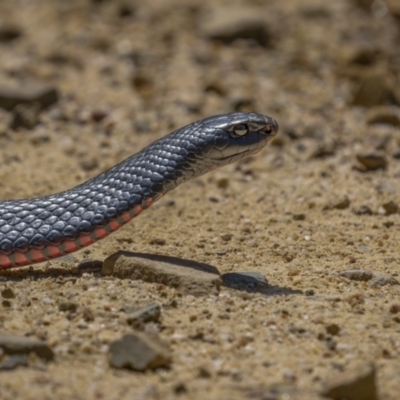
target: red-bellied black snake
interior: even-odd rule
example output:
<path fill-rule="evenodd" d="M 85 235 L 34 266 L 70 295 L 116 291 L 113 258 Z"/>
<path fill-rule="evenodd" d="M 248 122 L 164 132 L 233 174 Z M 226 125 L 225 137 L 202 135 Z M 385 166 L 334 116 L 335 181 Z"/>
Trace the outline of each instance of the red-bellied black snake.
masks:
<path fill-rule="evenodd" d="M 31 199 L 0 201 L 0 270 L 15 267 L 32 264 L 55 258 L 75 251 L 105 237 L 139 214 L 168 192 L 187 180 L 194 178 L 216 168 L 241 159 L 259 151 L 277 134 L 278 125 L 274 119 L 260 114 L 245 112 L 238 112 L 206 118 L 188 125 L 173 132 L 157 141 L 103 173 L 69 190 L 48 196 Z"/>

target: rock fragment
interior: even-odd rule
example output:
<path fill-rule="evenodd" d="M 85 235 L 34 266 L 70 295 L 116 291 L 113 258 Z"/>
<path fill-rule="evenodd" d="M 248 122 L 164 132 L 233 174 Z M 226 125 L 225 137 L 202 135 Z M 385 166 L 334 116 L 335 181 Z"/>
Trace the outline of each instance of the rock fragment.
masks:
<path fill-rule="evenodd" d="M 21 128 L 25 128 L 29 130 L 33 129 L 39 122 L 40 107 L 40 103 L 33 103 L 31 104 L 20 104 L 16 105 L 12 112 L 12 119 L 10 124 L 10 128 L 14 130 Z"/>
<path fill-rule="evenodd" d="M 374 214 L 370 207 L 366 205 L 362 205 L 353 208 L 352 211 L 355 215 L 372 215 Z"/>
<path fill-rule="evenodd" d="M 388 285 L 398 285 L 399 283 L 397 279 L 390 275 L 375 271 L 367 270 L 361 270 L 356 269 L 352 270 L 348 270 L 335 273 L 335 275 L 346 278 L 350 280 L 359 281 L 369 281 L 369 286 L 375 288 Z"/>
<path fill-rule="evenodd" d="M 385 169 L 387 166 L 387 161 L 386 157 L 383 153 L 377 152 L 375 153 L 360 153 L 356 155 L 357 159 L 362 165 L 366 171 L 371 171 L 379 169 Z"/>
<path fill-rule="evenodd" d="M 347 209 L 350 205 L 350 200 L 347 195 L 343 195 L 345 196 L 341 196 L 335 197 L 330 199 L 327 204 L 323 207 L 324 210 L 337 209 L 344 210 L 342 209 Z"/>
<path fill-rule="evenodd" d="M 238 39 L 251 39 L 261 45 L 266 47 L 271 44 L 271 36 L 264 16 L 261 15 L 258 9 L 235 7 L 230 7 L 229 13 L 229 17 L 227 18 L 226 10 L 217 8 L 204 18 L 203 22 L 200 27 L 204 36 L 210 39 L 220 41 L 228 44 Z"/>
<path fill-rule="evenodd" d="M 373 363 L 363 365 L 351 371 L 348 371 L 341 374 L 327 383 L 325 388 L 321 394 L 328 398 L 336 400 L 379 400 L 378 391 L 376 381 L 376 369 Z"/>
<path fill-rule="evenodd" d="M 140 279 L 149 282 L 161 283 L 168 286 L 173 287 L 179 292 L 196 296 L 200 296 L 214 294 L 218 294 L 222 281 L 219 273 L 217 269 L 209 265 L 173 257 L 161 256 L 150 254 L 135 253 L 120 251 L 107 258 L 103 264 L 102 273 L 106 275 L 113 275 L 121 278 Z"/>
<path fill-rule="evenodd" d="M 376 288 L 388 285 L 399 285 L 399 281 L 394 277 L 390 275 L 382 273 L 376 273 L 370 283 L 370 287 Z"/>
<path fill-rule="evenodd" d="M 328 334 L 335 336 L 339 334 L 341 329 L 339 325 L 335 323 L 331 323 L 327 325 L 326 324 L 325 328 Z"/>
<path fill-rule="evenodd" d="M 15 298 L 15 294 L 13 290 L 11 288 L 7 287 L 1 290 L 1 296 L 6 299 L 10 299 Z"/>
<path fill-rule="evenodd" d="M 19 366 L 27 366 L 28 364 L 28 356 L 25 354 L 18 354 L 9 357 L 5 360 L 0 363 L 0 370 L 12 370 L 18 367 Z"/>
<path fill-rule="evenodd" d="M 0 86 L 0 107 L 10 111 L 19 104 L 29 104 L 38 103 L 42 109 L 53 104 L 58 101 L 58 93 L 55 87 L 37 83 L 30 82 L 25 84 L 17 86 Z"/>
<path fill-rule="evenodd" d="M 17 25 L 11 24 L 5 24 L 1 26 L 0 27 L 0 42 L 1 42 L 5 43 L 10 42 L 18 38 L 22 35 L 22 30 Z"/>
<path fill-rule="evenodd" d="M 352 104 L 365 107 L 372 107 L 378 105 L 384 104 L 388 100 L 390 96 L 390 91 L 388 82 L 384 74 L 379 73 L 375 73 L 363 77 L 359 85 L 356 89 L 352 100 Z"/>
<path fill-rule="evenodd" d="M 127 323 L 135 327 L 140 327 L 144 324 L 148 322 L 158 322 L 160 318 L 161 314 L 161 309 L 160 305 L 156 303 L 153 303 L 146 306 L 139 308 L 128 313 L 127 319 Z"/>
<path fill-rule="evenodd" d="M 372 279 L 374 275 L 375 274 L 371 271 L 370 271 L 355 269 L 353 270 L 347 270 L 337 273 L 338 276 L 346 278 L 350 280 L 361 281 L 368 281 Z"/>
<path fill-rule="evenodd" d="M 400 126 L 400 107 L 394 106 L 378 106 L 370 109 L 367 115 L 367 124 L 386 124 L 396 126 Z"/>
<path fill-rule="evenodd" d="M 27 337 L 8 334 L 0 334 L 0 348 L 3 349 L 4 353 L 9 355 L 18 354 L 28 354 L 32 352 L 41 358 L 48 360 L 52 360 L 54 357 L 53 351 L 45 342 Z"/>
<path fill-rule="evenodd" d="M 67 311 L 73 313 L 75 313 L 77 310 L 78 306 L 76 303 L 72 302 L 63 302 L 59 304 L 59 310 L 62 311 L 66 312 Z"/>
<path fill-rule="evenodd" d="M 171 360 L 169 353 L 165 349 L 165 345 L 158 340 L 147 335 L 136 333 L 126 334 L 121 339 L 111 343 L 109 352 L 110 358 L 110 365 L 115 368 L 125 368 L 140 371 L 152 370 L 161 367 L 166 367 L 170 364 Z"/>
<path fill-rule="evenodd" d="M 386 214 L 387 215 L 394 214 L 398 212 L 399 210 L 399 206 L 394 202 L 393 201 L 389 201 L 389 202 L 383 204 L 382 206 Z"/>

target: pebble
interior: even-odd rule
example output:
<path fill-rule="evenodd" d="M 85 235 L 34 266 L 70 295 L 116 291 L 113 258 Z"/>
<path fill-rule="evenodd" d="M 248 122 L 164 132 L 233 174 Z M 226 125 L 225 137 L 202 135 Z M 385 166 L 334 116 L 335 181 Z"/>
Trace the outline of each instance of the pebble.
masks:
<path fill-rule="evenodd" d="M 306 219 L 306 215 L 303 213 L 299 213 L 297 214 L 293 214 L 293 220 L 298 221 L 302 221 Z"/>
<path fill-rule="evenodd" d="M 389 201 L 389 202 L 383 204 L 382 206 L 385 211 L 386 215 L 388 215 L 398 213 L 399 209 L 399 206 L 394 202 L 393 201 Z"/>
<path fill-rule="evenodd" d="M 335 197 L 329 200 L 327 204 L 323 207 L 323 210 L 336 209 L 347 209 L 350 205 L 351 204 L 350 200 L 347 195 L 343 195 L 345 196 L 341 196 Z"/>
<path fill-rule="evenodd" d="M 46 85 L 36 82 L 27 82 L 18 86 L 0 86 L 0 107 L 10 111 L 19 104 L 28 104 L 39 103 L 41 108 L 44 108 L 53 104 L 58 101 L 58 92 L 55 87 Z"/>
<path fill-rule="evenodd" d="M 375 153 L 360 153 L 356 155 L 357 159 L 364 168 L 365 171 L 371 171 L 379 169 L 385 169 L 387 166 L 387 159 L 384 153 L 377 152 Z"/>
<path fill-rule="evenodd" d="M 356 215 L 373 215 L 373 212 L 369 206 L 365 205 L 360 205 L 362 206 L 354 207 L 352 210 L 352 212 Z"/>
<path fill-rule="evenodd" d="M 157 245 L 162 246 L 166 244 L 166 240 L 162 238 L 152 238 L 149 243 L 152 244 L 153 244 Z"/>
<path fill-rule="evenodd" d="M 360 82 L 359 85 L 354 92 L 352 103 L 354 105 L 366 107 L 371 107 L 383 104 L 387 101 L 390 96 L 391 92 L 389 87 L 388 82 L 384 74 L 377 72 L 363 77 Z"/>
<path fill-rule="evenodd" d="M 8 357 L 7 359 L 0 363 L 0 370 L 12 370 L 18 367 L 19 366 L 28 366 L 28 356 L 25 354 L 19 354 Z"/>
<path fill-rule="evenodd" d="M 76 303 L 72 302 L 63 302 L 59 304 L 59 310 L 64 312 L 66 311 L 70 311 L 68 312 L 74 313 L 77 311 L 78 307 L 78 306 Z"/>
<path fill-rule="evenodd" d="M 333 323 L 326 325 L 325 328 L 328 334 L 335 336 L 339 334 L 341 329 L 340 329 L 339 325 L 335 323 Z"/>
<path fill-rule="evenodd" d="M 54 354 L 52 350 L 45 342 L 38 340 L 26 337 L 9 334 L 0 334 L 0 348 L 2 348 L 5 354 L 13 355 L 14 354 L 28 354 L 32 352 L 41 358 L 48 360 L 52 360 L 54 358 Z"/>
<path fill-rule="evenodd" d="M 386 124 L 396 126 L 400 126 L 400 107 L 396 106 L 378 106 L 370 109 L 367 115 L 367 124 Z"/>
<path fill-rule="evenodd" d="M 376 379 L 376 369 L 374 363 L 366 363 L 354 369 L 341 374 L 327 382 L 321 394 L 329 399 L 340 400 L 346 399 L 347 400 L 379 400 Z"/>
<path fill-rule="evenodd" d="M 223 241 L 230 241 L 232 239 L 233 235 L 229 233 L 225 233 L 227 234 L 222 234 L 221 237 Z"/>
<path fill-rule="evenodd" d="M 390 275 L 382 273 L 377 273 L 371 281 L 370 286 L 374 288 L 380 287 L 388 285 L 399 285 L 399 281 L 397 279 Z"/>
<path fill-rule="evenodd" d="M 109 353 L 110 357 L 110 365 L 115 368 L 125 368 L 140 371 L 152 370 L 161 367 L 166 367 L 171 363 L 171 358 L 166 348 L 165 344 L 161 343 L 160 341 L 138 332 L 124 335 L 121 339 L 113 342 L 110 345 Z"/>
<path fill-rule="evenodd" d="M 369 281 L 369 286 L 375 288 L 388 285 L 398 285 L 399 283 L 397 279 L 390 275 L 370 270 L 360 270 L 356 269 L 354 270 L 350 270 L 342 271 L 334 274 L 351 280 L 358 281 Z"/>
<path fill-rule="evenodd" d="M 218 271 L 215 267 L 193 261 L 173 257 L 161 256 L 150 254 L 143 254 L 120 251 L 107 258 L 103 263 L 102 272 L 105 275 L 113 275 L 121 278 L 140 279 L 149 282 L 154 282 L 159 283 L 176 288 L 177 291 L 184 294 L 190 294 L 196 296 L 201 296 L 213 294 L 218 294 L 222 283 L 220 275 Z"/>
<path fill-rule="evenodd" d="M 232 273 L 226 273 L 222 275 L 222 279 L 224 286 L 230 287 L 235 289 L 248 290 L 254 290 L 266 288 L 268 284 L 267 280 L 264 275 L 258 272 L 236 272 Z"/>
<path fill-rule="evenodd" d="M 335 275 L 347 278 L 348 279 L 358 281 L 368 281 L 372 279 L 374 275 L 374 271 L 368 271 L 356 269 L 352 270 L 348 270 L 337 273 Z"/>
<path fill-rule="evenodd" d="M 390 306 L 389 311 L 391 314 L 395 314 L 400 313 L 400 305 L 399 303 L 395 303 Z"/>
<path fill-rule="evenodd" d="M 5 42 L 10 42 L 18 38 L 22 35 L 22 31 L 18 26 L 11 24 L 5 24 L 0 27 L 0 42 L 7 43 Z"/>
<path fill-rule="evenodd" d="M 7 287 L 1 290 L 1 296 L 6 299 L 10 299 L 15 298 L 15 294 L 13 290 L 11 288 Z"/>
<path fill-rule="evenodd" d="M 127 323 L 135 327 L 140 327 L 144 324 L 150 322 L 158 322 L 160 318 L 161 314 L 161 309 L 160 305 L 156 303 L 153 303 L 146 306 L 142 307 L 130 312 L 127 317 Z"/>
<path fill-rule="evenodd" d="M 10 129 L 16 130 L 19 128 L 25 128 L 31 130 L 39 123 L 40 103 L 31 103 L 29 104 L 19 104 L 14 107 L 12 111 L 12 118 L 10 124 Z"/>
<path fill-rule="evenodd" d="M 229 179 L 224 177 L 225 178 L 220 178 L 216 180 L 217 187 L 222 188 L 227 188 L 229 185 Z"/>
<path fill-rule="evenodd" d="M 99 161 L 94 157 L 86 159 L 85 159 L 80 162 L 80 165 L 83 170 L 87 171 L 91 171 L 95 169 L 99 166 Z"/>
<path fill-rule="evenodd" d="M 266 47 L 270 46 L 271 40 L 271 36 L 268 29 L 265 17 L 261 15 L 258 9 L 229 6 L 229 18 L 227 18 L 226 10 L 222 8 L 216 8 L 209 14 L 207 14 L 200 25 L 200 28 L 204 36 L 209 39 L 216 40 L 229 44 L 238 39 L 252 39 L 260 45 Z"/>

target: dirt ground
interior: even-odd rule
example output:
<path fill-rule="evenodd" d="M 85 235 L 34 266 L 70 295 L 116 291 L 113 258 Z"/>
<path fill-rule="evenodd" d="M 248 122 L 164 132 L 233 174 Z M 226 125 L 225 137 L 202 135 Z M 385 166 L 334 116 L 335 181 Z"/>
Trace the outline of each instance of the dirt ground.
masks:
<path fill-rule="evenodd" d="M 103 171 L 176 128 L 206 116 L 238 110 L 251 110 L 275 117 L 281 128 L 275 142 L 256 156 L 184 184 L 113 235 L 63 259 L 0 273 L 0 290 L 10 288 L 16 297 L 0 300 L 0 332 L 45 340 L 55 353 L 54 362 L 45 362 L 32 356 L 28 366 L 0 372 L 0 399 L 11 399 L 321 399 L 322 390 L 372 362 L 379 394 L 348 399 L 399 399 L 400 384 L 400 288 L 399 284 L 400 243 L 400 5 L 397 1 L 254 0 L 222 1 L 204 0 L 100 1 L 4 0 L 0 2 L 0 85 L 26 86 L 33 81 L 55 87 L 59 99 L 40 112 L 33 106 L 20 110 L 28 121 L 14 127 L 17 110 L 0 110 L 0 196 L 1 200 L 40 196 L 68 189 Z M 209 264 L 221 272 L 259 272 L 269 281 L 266 290 L 245 290 L 222 286 L 218 295 L 200 296 L 182 295 L 173 288 L 155 283 L 104 276 L 97 269 L 84 272 L 77 267 L 84 260 L 102 260 L 119 250 L 165 255 Z M 109 344 L 134 329 L 126 323 L 125 307 L 155 303 L 161 305 L 161 322 L 147 324 L 143 332 L 156 333 L 171 348 L 171 366 L 143 372 L 111 368 L 108 359 Z M 78 308 L 72 314 L 60 310 L 60 302 L 75 302 Z"/>

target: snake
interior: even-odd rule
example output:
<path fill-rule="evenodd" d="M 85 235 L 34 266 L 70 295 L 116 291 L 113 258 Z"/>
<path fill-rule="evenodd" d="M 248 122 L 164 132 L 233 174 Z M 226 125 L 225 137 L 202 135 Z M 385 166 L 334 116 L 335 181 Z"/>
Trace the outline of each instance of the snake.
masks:
<path fill-rule="evenodd" d="M 36 198 L 0 201 L 0 270 L 25 266 L 53 259 L 76 251 L 104 238 L 141 213 L 166 194 L 186 181 L 200 176 L 215 169 L 240 160 L 258 152 L 275 137 L 278 131 L 278 123 L 272 118 L 258 113 L 248 112 L 235 112 L 205 118 L 178 129 L 156 141 L 104 172 L 71 189 L 58 193 Z"/>

